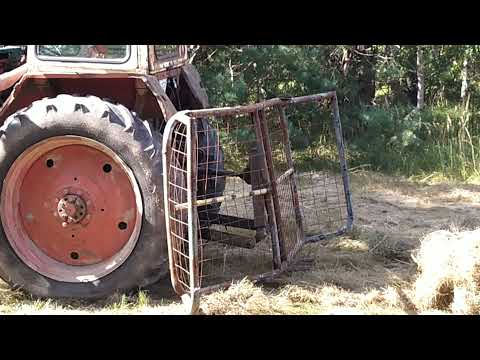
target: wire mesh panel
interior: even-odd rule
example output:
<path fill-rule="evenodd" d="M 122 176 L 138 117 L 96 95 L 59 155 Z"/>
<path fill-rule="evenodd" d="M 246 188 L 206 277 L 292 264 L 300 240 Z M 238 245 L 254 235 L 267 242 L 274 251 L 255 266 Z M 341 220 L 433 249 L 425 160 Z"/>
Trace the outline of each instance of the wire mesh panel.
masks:
<path fill-rule="evenodd" d="M 270 166 L 271 187 L 279 236 L 279 249 L 281 261 L 284 262 L 292 258 L 296 251 L 303 242 L 303 224 L 301 216 L 300 205 L 298 194 L 298 185 L 296 181 L 294 164 L 292 156 L 292 151 L 288 133 L 288 125 L 283 107 L 277 105 L 258 111 L 258 116 L 262 125 L 265 141 L 266 154 L 265 155 L 267 162 Z"/>
<path fill-rule="evenodd" d="M 276 106 L 262 110 L 270 142 L 275 181 L 273 185 L 277 187 L 276 197 L 281 211 L 279 224 L 284 248 L 282 260 L 303 242 L 319 240 L 345 232 L 350 227 L 353 220 L 343 142 L 336 98 L 332 98 L 330 102 L 319 101 L 300 102 L 292 106 Z M 305 130 L 297 139 L 289 130 L 293 124 L 302 123 L 302 119 L 304 124 L 308 124 L 313 128 Z M 312 136 L 307 136 L 309 132 L 321 134 L 313 141 L 307 141 Z"/>
<path fill-rule="evenodd" d="M 196 144 L 197 172 L 195 177 L 197 194 L 196 200 L 198 219 L 198 238 L 201 250 L 200 271 L 200 280 L 203 287 L 232 279 L 264 273 L 273 270 L 272 246 L 267 219 L 266 201 L 271 201 L 269 197 L 268 178 L 265 165 L 262 138 L 250 113 L 234 115 L 224 115 L 196 118 Z M 268 208 L 272 208 L 271 203 Z"/>
<path fill-rule="evenodd" d="M 198 246 L 195 239 L 195 217 L 193 203 L 194 195 L 192 181 L 192 168 L 195 164 L 195 158 L 191 157 L 192 149 L 191 122 L 188 117 L 176 116 L 169 121 L 165 129 L 164 135 L 166 140 L 163 144 L 164 186 L 165 192 L 165 207 L 170 271 L 172 283 L 175 290 L 180 295 L 193 293 L 198 283 L 198 255 L 193 246 Z"/>
<path fill-rule="evenodd" d="M 196 110 L 179 113 L 169 120 L 164 137 L 164 160 L 166 195 L 166 210 L 169 227 L 168 234 L 172 275 L 172 281 L 177 292 L 191 292 L 247 276 L 257 278 L 283 270 L 303 244 L 343 233 L 350 229 L 353 219 L 343 141 L 336 96 L 334 92 L 298 98 L 275 99 L 252 105 L 229 108 Z M 291 124 L 306 116 L 313 116 L 308 122 L 323 126 L 318 146 L 308 147 L 314 153 L 307 156 L 289 130 Z M 331 113 L 325 116 L 320 107 L 324 100 L 330 105 Z"/>

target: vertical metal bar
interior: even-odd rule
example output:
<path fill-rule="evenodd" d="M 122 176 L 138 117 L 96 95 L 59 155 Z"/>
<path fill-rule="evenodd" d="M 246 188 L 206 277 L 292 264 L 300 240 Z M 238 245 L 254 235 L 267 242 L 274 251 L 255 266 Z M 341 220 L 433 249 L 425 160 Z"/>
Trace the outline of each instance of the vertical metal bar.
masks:
<path fill-rule="evenodd" d="M 294 173 L 292 175 L 292 180 L 291 184 L 293 203 L 298 231 L 297 233 L 298 241 L 304 241 L 304 227 L 299 198 L 298 191 L 299 187 L 294 167 L 293 157 L 292 154 L 288 128 L 288 122 L 286 116 L 284 107 L 278 107 L 280 115 L 280 123 L 283 135 L 284 149 L 288 167 L 294 169 Z"/>
<path fill-rule="evenodd" d="M 260 150 L 259 144 L 257 143 L 254 148 L 251 149 L 249 159 L 249 164 L 251 180 L 251 187 L 252 191 L 260 189 L 265 186 L 266 182 L 262 169 L 266 168 L 262 166 L 262 159 L 264 158 L 263 154 Z M 265 227 L 266 223 L 265 206 L 264 195 L 253 196 L 252 200 L 253 204 L 254 220 L 254 224 L 256 231 L 256 243 L 261 241 L 266 237 Z"/>
<path fill-rule="evenodd" d="M 279 241 L 279 234 L 276 217 L 273 210 L 274 208 L 272 194 L 269 192 L 265 197 L 265 207 L 267 212 L 267 216 L 269 220 L 271 232 L 272 249 L 273 257 L 273 266 L 274 270 L 281 269 L 282 262 Z"/>
<path fill-rule="evenodd" d="M 336 92 L 335 92 L 331 102 L 333 114 L 333 123 L 335 131 L 337 147 L 339 156 L 344 189 L 347 211 L 347 223 L 346 228 L 348 232 L 352 229 L 353 221 L 353 210 L 351 201 L 351 197 L 349 179 L 346 159 L 345 156 L 344 144 L 341 124 L 338 103 Z"/>
<path fill-rule="evenodd" d="M 271 145 L 270 138 L 267 127 L 263 109 L 258 112 L 258 117 L 264 145 L 265 155 L 265 160 L 266 160 L 270 186 L 271 187 L 272 197 L 274 208 L 274 212 L 276 220 L 278 231 L 278 240 L 279 244 L 280 256 L 282 262 L 287 260 L 287 255 L 285 251 L 284 239 L 283 238 L 284 235 L 282 229 L 283 229 L 282 224 L 283 220 L 281 216 L 280 205 L 278 197 L 278 193 L 277 186 L 275 179 L 274 167 L 272 155 L 272 150 Z"/>
<path fill-rule="evenodd" d="M 173 242 L 170 216 L 173 216 L 170 201 L 172 194 L 170 193 L 169 176 L 171 169 L 171 148 L 172 134 L 174 127 L 178 122 L 174 119 L 168 119 L 165 129 L 162 146 L 163 160 L 164 201 L 166 230 L 167 234 L 167 241 L 169 260 L 170 275 L 172 286 L 177 294 L 182 294 L 184 290 L 178 281 L 178 276 L 173 253 Z"/>
<path fill-rule="evenodd" d="M 194 204 L 196 199 L 197 177 L 197 167 L 196 163 L 197 157 L 197 144 L 196 119 L 191 118 L 187 127 L 187 192 L 188 214 L 188 227 L 189 249 L 189 261 L 190 283 L 190 290 L 192 298 L 195 290 L 198 288 L 198 242 L 197 233 L 198 229 L 197 216 L 197 208 Z"/>
<path fill-rule="evenodd" d="M 268 192 L 265 196 L 265 206 L 270 227 L 272 246 L 273 264 L 273 268 L 276 270 L 281 268 L 281 256 L 279 242 L 279 235 L 276 217 L 273 210 L 273 201 L 271 192 Z M 254 125 L 257 141 L 258 150 L 261 155 L 261 158 L 263 163 L 261 167 L 265 173 L 263 174 L 270 184 L 273 182 L 269 175 L 267 171 L 267 162 L 265 154 L 266 152 L 264 146 L 264 140 L 261 123 L 258 112 L 256 110 L 253 114 Z"/>

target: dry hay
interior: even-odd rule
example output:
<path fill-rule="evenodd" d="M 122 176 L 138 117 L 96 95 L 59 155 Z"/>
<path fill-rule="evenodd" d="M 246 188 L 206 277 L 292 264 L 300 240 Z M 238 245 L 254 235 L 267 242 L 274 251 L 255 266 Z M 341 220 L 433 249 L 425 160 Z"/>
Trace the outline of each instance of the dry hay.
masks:
<path fill-rule="evenodd" d="M 247 279 L 234 284 L 225 291 L 219 291 L 203 298 L 201 302 L 201 311 L 206 314 L 217 315 L 246 315 L 251 314 L 266 315 L 277 314 L 272 303 L 272 298 L 268 297 L 261 288 L 257 287 Z"/>
<path fill-rule="evenodd" d="M 472 231 L 452 232 L 443 230 L 434 232 L 424 238 L 419 249 L 413 257 L 418 266 L 419 274 L 414 285 L 414 295 L 416 306 L 423 311 L 434 309 L 448 311 L 455 314 L 478 314 L 480 310 L 480 229 Z"/>
<path fill-rule="evenodd" d="M 343 289 L 337 286 L 325 283 L 315 286 L 311 286 L 304 284 L 302 286 L 289 284 L 276 290 L 266 290 L 245 279 L 234 284 L 226 290 L 213 293 L 203 297 L 201 301 L 201 310 L 203 314 L 214 315 L 257 315 L 294 314 L 298 315 L 329 314 L 335 315 L 350 314 L 403 314 L 407 313 L 395 289 L 390 287 L 379 290 L 369 290 L 365 293 L 358 293 Z"/>

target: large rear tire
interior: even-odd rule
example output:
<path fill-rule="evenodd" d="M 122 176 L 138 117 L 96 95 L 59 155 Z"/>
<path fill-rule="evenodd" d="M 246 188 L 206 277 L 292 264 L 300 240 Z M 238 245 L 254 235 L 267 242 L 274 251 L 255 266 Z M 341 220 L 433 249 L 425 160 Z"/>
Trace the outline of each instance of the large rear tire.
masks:
<path fill-rule="evenodd" d="M 101 298 L 118 291 L 122 292 L 149 285 L 168 273 L 168 261 L 163 204 L 163 189 L 160 139 L 152 132 L 147 122 L 142 121 L 123 106 L 110 103 L 93 96 L 81 97 L 61 95 L 55 98 L 41 100 L 9 117 L 0 129 L 0 179 L 2 186 L 0 240 L 0 277 L 12 286 L 42 297 Z"/>

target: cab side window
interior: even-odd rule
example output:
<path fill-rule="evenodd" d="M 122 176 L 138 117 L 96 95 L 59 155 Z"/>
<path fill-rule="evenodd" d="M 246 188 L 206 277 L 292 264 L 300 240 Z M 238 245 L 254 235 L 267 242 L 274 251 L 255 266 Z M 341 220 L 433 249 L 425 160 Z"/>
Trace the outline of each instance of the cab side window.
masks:
<path fill-rule="evenodd" d="M 177 45 L 155 45 L 155 53 L 157 60 L 161 60 L 171 58 L 177 57 L 179 54 Z"/>

